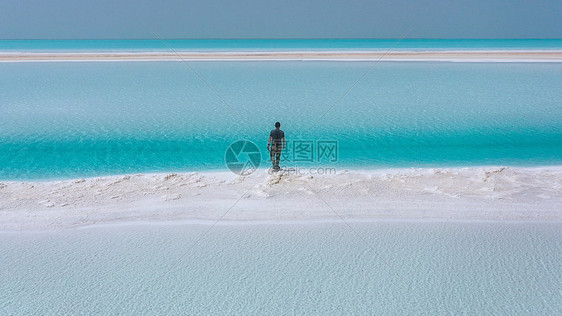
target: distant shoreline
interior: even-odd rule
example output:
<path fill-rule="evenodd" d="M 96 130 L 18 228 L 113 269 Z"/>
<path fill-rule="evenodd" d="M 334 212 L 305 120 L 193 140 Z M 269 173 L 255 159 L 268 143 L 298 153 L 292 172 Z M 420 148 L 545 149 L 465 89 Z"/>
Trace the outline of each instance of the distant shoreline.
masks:
<path fill-rule="evenodd" d="M 190 52 L 180 51 L 176 53 L 172 52 L 71 52 L 67 53 L 59 52 L 50 53 L 44 52 L 39 53 L 19 52 L 0 52 L 0 62 L 37 62 L 60 61 L 200 61 L 235 61 L 282 60 L 357 61 L 440 61 L 463 62 L 562 62 L 562 50 L 523 50 L 519 51 L 507 50 L 472 51 L 386 51 L 379 51 L 274 51 Z"/>

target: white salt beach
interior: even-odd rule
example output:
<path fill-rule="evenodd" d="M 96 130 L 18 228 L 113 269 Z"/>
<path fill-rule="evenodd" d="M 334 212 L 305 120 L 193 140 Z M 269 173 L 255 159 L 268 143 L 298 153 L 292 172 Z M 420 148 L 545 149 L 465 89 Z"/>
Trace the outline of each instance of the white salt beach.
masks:
<path fill-rule="evenodd" d="M 558 166 L 544 167 L 496 167 L 375 169 L 371 170 L 335 170 L 334 174 L 318 174 L 312 170 L 293 169 L 271 174 L 264 168 L 246 177 L 227 172 L 136 174 L 55 181 L 5 181 L 0 183 L 0 230 L 54 229 L 103 224 L 142 221 L 180 221 L 191 220 L 216 221 L 272 221 L 323 219 L 390 219 L 521 220 L 562 221 L 562 168 Z"/>
<path fill-rule="evenodd" d="M 211 227 L 210 223 L 169 225 L 139 224 L 99 226 L 51 231 L 0 232 L 0 315 L 58 314 L 229 314 L 233 315 L 298 314 L 316 315 L 337 314 L 371 315 L 376 314 L 530 314 L 553 315 L 562 313 L 561 298 L 562 224 L 558 222 L 508 222 L 398 221 L 375 222 L 295 222 L 248 224 L 221 224 Z"/>

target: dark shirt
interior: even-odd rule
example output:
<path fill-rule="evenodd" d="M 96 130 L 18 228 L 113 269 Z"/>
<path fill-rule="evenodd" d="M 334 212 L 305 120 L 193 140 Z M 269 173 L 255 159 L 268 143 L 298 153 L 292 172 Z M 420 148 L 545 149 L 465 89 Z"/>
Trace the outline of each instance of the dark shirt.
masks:
<path fill-rule="evenodd" d="M 275 129 L 270 132 L 270 136 L 272 139 L 272 148 L 279 149 L 283 148 L 282 147 L 282 140 L 284 137 L 284 132 L 281 130 Z"/>

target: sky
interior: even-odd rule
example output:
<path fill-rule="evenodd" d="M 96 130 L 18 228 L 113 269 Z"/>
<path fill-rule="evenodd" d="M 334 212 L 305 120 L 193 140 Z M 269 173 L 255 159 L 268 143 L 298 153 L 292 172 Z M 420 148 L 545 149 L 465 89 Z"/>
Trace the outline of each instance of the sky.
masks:
<path fill-rule="evenodd" d="M 382 1 L 362 0 L 104 0 L 1 0 L 0 5 L 0 39 L 128 39 L 155 38 L 154 31 L 166 38 L 399 38 L 410 28 L 407 38 L 562 38 L 562 0 L 386 0 Z"/>

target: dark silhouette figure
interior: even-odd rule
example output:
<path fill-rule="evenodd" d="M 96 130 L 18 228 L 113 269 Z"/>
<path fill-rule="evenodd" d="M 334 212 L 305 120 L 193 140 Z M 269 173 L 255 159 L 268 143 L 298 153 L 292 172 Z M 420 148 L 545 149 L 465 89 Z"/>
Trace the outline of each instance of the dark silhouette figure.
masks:
<path fill-rule="evenodd" d="M 276 121 L 275 125 L 275 129 L 271 131 L 267 147 L 270 152 L 270 156 L 272 161 L 272 167 L 275 171 L 280 169 L 279 164 L 280 160 L 281 152 L 285 147 L 285 137 L 284 133 L 280 128 L 280 123 Z"/>

